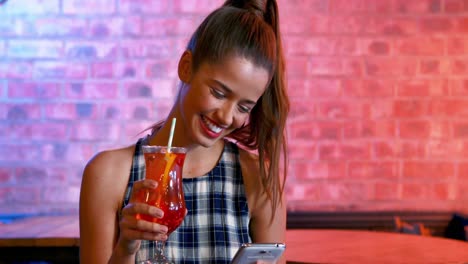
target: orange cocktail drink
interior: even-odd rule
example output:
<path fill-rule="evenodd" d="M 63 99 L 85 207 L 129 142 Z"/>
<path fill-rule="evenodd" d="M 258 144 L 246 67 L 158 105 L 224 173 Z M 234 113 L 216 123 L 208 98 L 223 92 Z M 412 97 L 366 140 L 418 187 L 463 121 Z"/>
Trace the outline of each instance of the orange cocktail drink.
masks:
<path fill-rule="evenodd" d="M 136 219 L 141 219 L 164 225 L 168 227 L 168 234 L 174 231 L 182 222 L 184 218 L 186 209 L 183 190 L 182 179 L 182 170 L 186 154 L 186 148 L 172 147 L 169 152 L 167 146 L 142 146 L 146 165 L 146 171 L 145 175 L 146 179 L 151 179 L 157 182 L 158 186 L 154 189 L 146 189 L 139 193 L 137 200 L 159 208 L 164 212 L 163 218 L 158 218 L 148 215 L 138 214 Z"/>

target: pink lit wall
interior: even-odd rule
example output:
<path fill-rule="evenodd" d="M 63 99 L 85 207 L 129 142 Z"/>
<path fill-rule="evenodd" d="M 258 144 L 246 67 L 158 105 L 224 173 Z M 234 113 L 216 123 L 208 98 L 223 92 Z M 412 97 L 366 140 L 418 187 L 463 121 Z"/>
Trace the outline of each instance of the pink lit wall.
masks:
<path fill-rule="evenodd" d="M 290 210 L 468 210 L 468 0 L 279 0 L 287 61 L 289 85 L 292 107 L 288 128 L 290 143 L 290 173 L 287 184 L 288 205 Z M 135 141 L 140 131 L 166 115 L 176 92 L 176 67 L 178 59 L 190 34 L 205 15 L 224 1 L 220 0 L 34 0 L 26 1 L 10 0 L 0 7 L 0 214 L 77 212 L 82 169 L 93 154 L 103 149 L 124 146 Z"/>

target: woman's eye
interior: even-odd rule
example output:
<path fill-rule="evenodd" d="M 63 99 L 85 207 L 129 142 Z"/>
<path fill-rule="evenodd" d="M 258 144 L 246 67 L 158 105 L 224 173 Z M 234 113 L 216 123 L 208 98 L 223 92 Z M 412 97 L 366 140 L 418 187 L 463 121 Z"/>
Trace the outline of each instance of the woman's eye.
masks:
<path fill-rule="evenodd" d="M 250 108 L 242 105 L 239 105 L 239 111 L 243 113 L 248 113 L 252 110 Z"/>
<path fill-rule="evenodd" d="M 211 92 L 216 98 L 221 99 L 225 97 L 225 95 L 223 93 L 216 89 L 211 89 Z"/>

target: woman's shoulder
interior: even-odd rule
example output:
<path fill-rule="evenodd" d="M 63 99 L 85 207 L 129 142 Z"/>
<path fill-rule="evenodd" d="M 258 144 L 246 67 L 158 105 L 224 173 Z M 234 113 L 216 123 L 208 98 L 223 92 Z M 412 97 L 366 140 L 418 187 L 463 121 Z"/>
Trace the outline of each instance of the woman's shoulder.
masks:
<path fill-rule="evenodd" d="M 259 170 L 259 158 L 257 153 L 255 152 L 242 147 L 243 146 L 238 146 L 239 156 L 239 160 L 240 162 L 242 167 L 247 169 L 250 172 L 258 172 Z"/>
<path fill-rule="evenodd" d="M 86 164 L 83 174 L 81 187 L 80 204 L 84 202 L 83 209 L 83 213 L 86 214 L 86 208 L 90 208 L 88 203 L 94 203 L 104 208 L 108 208 L 114 212 L 118 212 L 123 199 L 123 194 L 127 185 L 132 162 L 132 158 L 135 146 L 133 145 L 127 147 L 116 149 L 102 151 L 98 153 Z"/>
<path fill-rule="evenodd" d="M 93 169 L 97 169 L 105 171 L 108 170 L 118 170 L 121 166 L 125 166 L 127 163 L 132 161 L 132 157 L 135 149 L 135 145 L 131 145 L 126 147 L 114 149 L 110 149 L 99 152 L 93 157 L 89 161 L 86 166 L 86 168 Z"/>
<path fill-rule="evenodd" d="M 122 148 L 105 150 L 98 153 L 86 164 L 83 175 L 83 183 L 89 185 L 94 185 L 102 187 L 109 186 L 114 186 L 120 189 L 125 187 L 127 183 L 132 163 L 134 150 L 135 150 L 135 144 L 127 147 Z"/>

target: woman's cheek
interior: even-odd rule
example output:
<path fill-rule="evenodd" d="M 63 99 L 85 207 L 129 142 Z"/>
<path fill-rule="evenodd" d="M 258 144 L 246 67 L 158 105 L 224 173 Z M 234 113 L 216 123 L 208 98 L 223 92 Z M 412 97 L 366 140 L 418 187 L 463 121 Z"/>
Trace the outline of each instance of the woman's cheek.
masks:
<path fill-rule="evenodd" d="M 247 124 L 248 120 L 248 115 L 246 115 L 241 117 L 235 118 L 234 122 L 234 126 L 236 130 L 237 129 L 240 128 L 246 124 Z"/>

